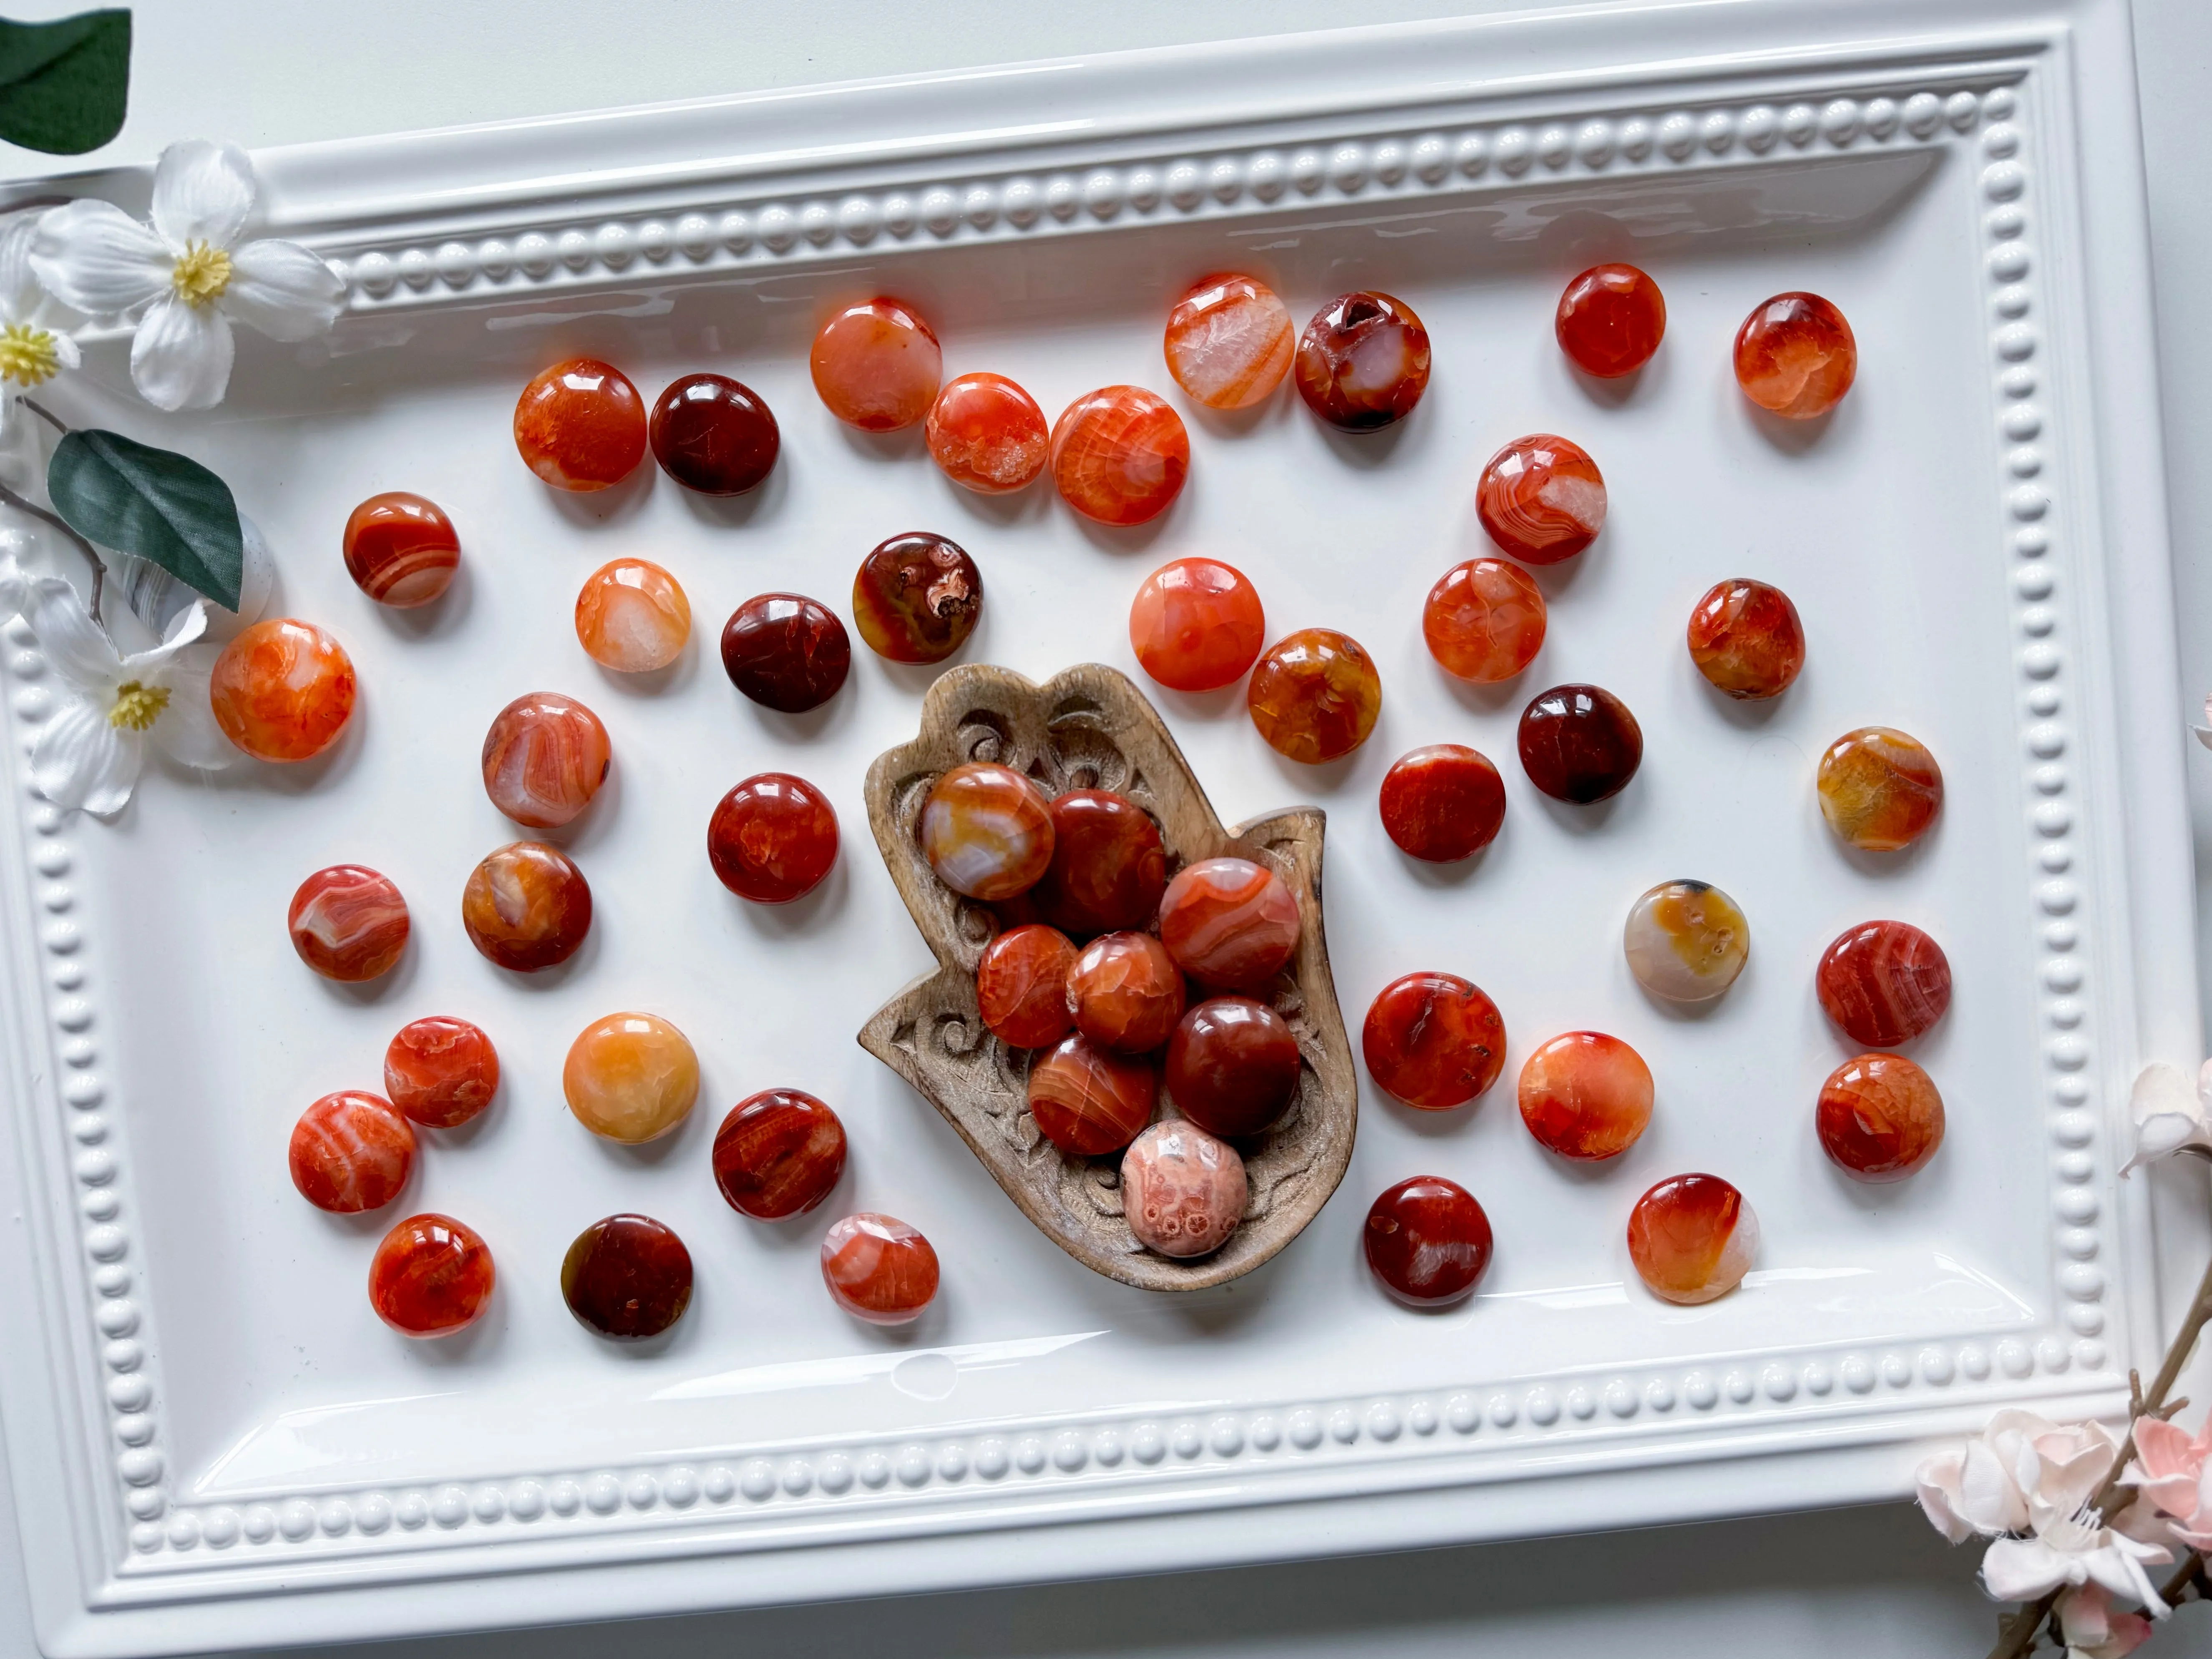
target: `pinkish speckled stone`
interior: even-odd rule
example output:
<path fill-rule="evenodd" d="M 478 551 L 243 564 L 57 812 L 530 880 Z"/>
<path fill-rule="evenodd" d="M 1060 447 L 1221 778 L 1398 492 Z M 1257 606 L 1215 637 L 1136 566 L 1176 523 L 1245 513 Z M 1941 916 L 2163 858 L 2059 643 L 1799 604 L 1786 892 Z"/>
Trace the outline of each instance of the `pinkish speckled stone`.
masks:
<path fill-rule="evenodd" d="M 1189 1258 L 1207 1255 L 1221 1246 L 1240 1221 L 1247 1203 L 1248 1182 L 1242 1158 L 1231 1146 L 1185 1120 L 1167 1120 L 1144 1129 L 1125 1152 L 1120 1173 L 1124 1214 L 1138 1243 L 1170 1257 Z"/>

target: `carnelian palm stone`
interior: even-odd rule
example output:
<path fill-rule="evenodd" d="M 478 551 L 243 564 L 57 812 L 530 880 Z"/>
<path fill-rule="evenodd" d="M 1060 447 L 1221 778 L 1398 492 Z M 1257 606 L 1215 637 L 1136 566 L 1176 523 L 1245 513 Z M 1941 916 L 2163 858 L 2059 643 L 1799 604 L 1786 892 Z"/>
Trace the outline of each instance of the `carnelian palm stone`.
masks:
<path fill-rule="evenodd" d="M 496 1281 L 492 1254 L 479 1234 L 450 1216 L 430 1212 L 410 1217 L 395 1225 L 379 1244 L 371 1261 L 368 1290 L 373 1308 L 388 1326 L 409 1337 L 432 1338 L 453 1334 L 475 1322 L 488 1309 Z"/>
<path fill-rule="evenodd" d="M 659 1335 L 679 1320 L 690 1304 L 694 1267 L 688 1250 L 674 1231 L 653 1218 L 635 1214 L 617 1214 L 594 1223 L 580 1233 L 564 1255 L 560 1273 L 562 1297 L 578 1321 L 599 1334 L 615 1340 L 641 1340 Z"/>
<path fill-rule="evenodd" d="M 1758 1219 L 1739 1190 L 1724 1178 L 1693 1172 L 1662 1180 L 1645 1192 L 1632 1209 L 1627 1230 L 1628 1251 L 1639 1276 L 1654 1294 L 1668 1302 L 1691 1305 L 1711 1301 L 1737 1287 L 1756 1258 L 1759 1239 Z"/>
<path fill-rule="evenodd" d="M 1218 410 L 1238 410 L 1259 404 L 1273 394 L 1291 368 L 1295 328 L 1287 307 L 1273 290 L 1254 277 L 1235 274 L 1216 274 L 1200 280 L 1170 311 L 1163 344 L 1169 370 L 1179 386 L 1199 404 Z"/>
<path fill-rule="evenodd" d="M 1565 288 L 1557 308 L 1554 331 L 1561 348 L 1579 369 L 1596 378 L 1608 379 L 1628 375 L 1644 365 L 1656 352 L 1664 335 L 1667 313 L 1662 294 L 1650 275 L 1631 264 L 1613 263 L 1595 265 L 1578 274 Z"/>
<path fill-rule="evenodd" d="M 378 872 L 356 865 L 333 866 L 310 875 L 295 891 L 286 918 L 291 939 L 301 960 L 319 975 L 342 982 L 362 982 L 379 977 L 398 963 L 411 930 L 408 907 L 396 885 Z"/>
<path fill-rule="evenodd" d="M 1618 1038 L 1595 1031 L 1575 1031 L 1551 1039 L 1532 1053 L 1523 1065 L 1518 1085 L 1518 1103 L 1525 1127 L 1540 1143 L 1559 1156 L 1583 1162 L 1618 1157 L 1641 1136 L 1651 1118 L 1655 1090 L 1650 1070 L 1635 1049 Z"/>
<path fill-rule="evenodd" d="M 951 480 L 966 489 L 984 495 L 1005 494 L 1026 487 L 1043 471 L 1048 456 L 1049 434 L 1043 414 L 1033 398 L 1015 381 L 992 373 L 970 373 L 947 382 L 938 395 L 927 418 L 926 440 L 933 459 Z"/>
<path fill-rule="evenodd" d="M 1263 654 L 1248 684 L 1247 707 L 1256 728 L 1269 744 L 1289 759 L 1310 765 L 1337 759 L 1358 748 L 1373 731 L 1382 703 L 1381 681 L 1373 659 L 1356 641 L 1336 630 L 1314 627 L 1289 635 Z"/>
<path fill-rule="evenodd" d="M 1822 1086 L 1816 1110 L 1816 1127 L 1825 1152 L 1839 1168 L 1861 1182 L 1886 1182 L 1904 1179 L 1925 1165 L 1941 1146 L 1946 1124 L 1941 1097 L 1925 1071 L 1908 1058 L 1871 1052 L 1856 1056 L 1835 1070 Z"/>
<path fill-rule="evenodd" d="M 1898 851 L 1913 843 L 1932 826 L 1942 806 L 1942 775 L 1932 753 L 1919 740 L 1893 728 L 1869 726 L 1844 734 L 1823 754 L 1816 772 L 1816 788 L 1822 813 L 1835 833 L 1850 845 L 1868 851 Z"/>
<path fill-rule="evenodd" d="M 1477 684 L 1495 684 L 1512 678 L 1528 666 L 1543 644 L 1547 625 L 1547 605 L 1533 578 L 1516 565 L 1495 558 L 1477 558 L 1453 567 L 1430 591 L 1423 612 L 1423 635 L 1431 655 L 1445 671 L 1458 678 Z"/>
<path fill-rule="evenodd" d="M 410 1123 L 388 1101 L 364 1091 L 347 1090 L 325 1096 L 309 1106 L 295 1125 L 289 1148 L 289 1171 L 295 1188 L 314 1206 L 335 1213 L 353 1213 L 381 1207 L 395 1199 L 410 1178 L 417 1144 Z"/>
<path fill-rule="evenodd" d="M 1847 928 L 1825 951 L 1816 969 L 1816 994 L 1826 1014 L 1856 1042 L 1871 1048 L 1892 1048 L 1922 1036 L 1943 1017 L 1951 1000 L 1952 978 L 1948 958 L 1936 940 L 1920 928 L 1896 921 L 1873 921 Z"/>
<path fill-rule="evenodd" d="M 1518 438 L 1501 448 L 1485 466 L 1477 489 L 1477 514 L 1492 539 L 1509 556 L 1527 564 L 1547 565 L 1561 562 L 1587 549 L 1604 526 L 1608 499 L 1602 477 L 1593 459 L 1575 443 L 1553 434 L 1537 434 Z"/>
<path fill-rule="evenodd" d="M 593 493 L 621 482 L 639 465 L 647 447 L 648 425 L 645 404 L 635 386 L 618 370 L 599 360 L 580 357 L 559 362 L 534 377 L 520 395 L 514 417 L 514 435 L 522 459 L 542 481 L 564 490 Z"/>
<path fill-rule="evenodd" d="M 935 335 L 918 313 L 896 299 L 878 298 L 842 308 L 820 328 L 810 350 L 812 381 L 824 405 L 841 421 L 866 431 L 887 432 L 911 426 L 927 416 L 937 395 L 942 372 L 942 351 Z"/>
<path fill-rule="evenodd" d="M 1494 1002 L 1471 981 L 1448 973 L 1425 971 L 1409 974 L 1385 987 L 1370 1006 L 1362 1033 L 1363 1055 L 1370 1075 L 1380 1088 L 1404 1103 L 1425 1111 L 1444 1111 L 1464 1106 L 1491 1088 L 1502 1070 L 1507 1044 L 1504 1024 Z"/>
<path fill-rule="evenodd" d="M 711 1154 L 716 1187 L 733 1209 L 760 1220 L 781 1219 L 812 1211 L 829 1195 L 843 1172 L 848 1155 L 847 1135 L 835 1110 L 816 1097 L 799 1090 L 777 1088 L 757 1092 L 732 1109 L 718 1129 Z"/>
<path fill-rule="evenodd" d="M 937 1294 L 940 1275 L 939 1258 L 925 1237 L 908 1224 L 881 1213 L 862 1212 L 843 1218 L 827 1230 L 821 1249 L 821 1266 L 825 1284 L 841 1309 L 867 1322 L 886 1326 L 904 1325 L 920 1317 Z"/>
<path fill-rule="evenodd" d="M 1443 1176 L 1419 1176 L 1398 1182 L 1380 1194 L 1370 1209 L 1363 1231 L 1364 1254 L 1370 1270 L 1393 1296 L 1411 1305 L 1426 1307 L 1449 1305 L 1470 1294 L 1491 1261 L 1493 1235 L 1484 1208 L 1462 1186 Z"/>
<path fill-rule="evenodd" d="M 1425 390 L 1431 369 L 1431 341 L 1418 315 L 1401 300 L 1377 291 L 1356 291 L 1338 295 L 1315 315 L 1301 337 L 1292 364 L 1298 392 L 1316 415 L 1331 425 L 1348 432 L 1373 431 L 1394 423 L 1411 413 Z"/>
<path fill-rule="evenodd" d="M 528 828 L 554 828 L 568 823 L 584 811 L 606 778 L 611 762 L 611 745 L 605 726 L 592 711 L 579 701 L 557 692 L 533 692 L 514 700 L 498 714 L 487 732 L 479 759 L 485 789 L 495 807 L 513 820 Z"/>
<path fill-rule="evenodd" d="M 495 964 L 514 971 L 536 972 L 567 960 L 582 944 L 592 923 L 592 901 L 589 885 L 574 863 L 556 847 L 526 841 L 495 849 L 477 866 L 465 886 L 461 907 L 465 930 L 479 951 Z"/>
<path fill-rule="evenodd" d="M 356 698 L 356 678 L 351 660 L 335 638 L 317 625 L 293 618 L 273 618 L 252 624 L 228 642 L 212 666 L 210 681 L 210 706 L 218 726 L 234 744 L 252 758 L 276 763 L 296 763 L 313 758 L 338 740 L 351 718 Z"/>
<path fill-rule="evenodd" d="M 1100 523 L 1119 526 L 1143 524 L 1165 511 L 1182 490 L 1190 464 L 1188 434 L 1172 406 L 1157 394 L 1139 386 L 1121 385 L 1098 388 L 1072 401 L 1055 422 L 1050 438 L 1050 465 L 1055 486 L 1072 508 Z"/>
<path fill-rule="evenodd" d="M 495 1049 L 489 1036 L 471 1022 L 447 1016 L 428 1016 L 411 1022 L 392 1038 L 383 1061 L 386 1091 L 393 1104 L 413 1122 L 428 1127 L 453 1127 L 473 1119 L 489 1105 L 497 1091 L 501 1070 Z"/>
<path fill-rule="evenodd" d="M 755 903 L 780 904 L 794 902 L 815 889 L 834 867 L 841 842 L 835 811 L 822 793 L 806 781 L 787 774 L 763 773 L 741 781 L 725 796 L 711 814 L 707 837 L 708 860 L 718 878 L 732 892 Z"/>
<path fill-rule="evenodd" d="M 1191 557 L 1176 561 L 1152 573 L 1139 587 L 1131 609 L 1129 631 L 1132 647 L 1146 675 L 1172 690 L 1188 692 L 1212 690 L 1231 684 L 1252 666 L 1265 642 L 1265 613 L 1256 589 L 1241 570 L 1213 558 Z"/>
<path fill-rule="evenodd" d="M 1830 301 L 1809 293 L 1790 291 L 1763 301 L 1744 321 L 1735 342 L 1735 374 L 1746 396 L 1761 408 L 1789 420 L 1811 419 L 1827 413 L 1841 401 L 1854 382 L 1858 356 L 1854 336 L 1841 312 Z"/>
<path fill-rule="evenodd" d="M 1058 1042 L 1073 1027 L 1073 1014 L 1068 998 L 1068 977 L 1078 956 L 1073 944 L 1060 932 L 1041 923 L 1012 927 L 993 939 L 981 953 L 975 977 L 979 1014 L 986 1027 L 1007 1045 L 1023 1048 L 1042 1048 Z"/>
<path fill-rule="evenodd" d="M 343 529 L 342 551 L 349 573 L 363 592 L 376 603 L 395 609 L 410 609 L 433 603 L 447 590 L 459 566 L 460 545 L 453 524 L 438 505 L 418 495 L 400 490 L 372 496 L 355 508 Z"/>

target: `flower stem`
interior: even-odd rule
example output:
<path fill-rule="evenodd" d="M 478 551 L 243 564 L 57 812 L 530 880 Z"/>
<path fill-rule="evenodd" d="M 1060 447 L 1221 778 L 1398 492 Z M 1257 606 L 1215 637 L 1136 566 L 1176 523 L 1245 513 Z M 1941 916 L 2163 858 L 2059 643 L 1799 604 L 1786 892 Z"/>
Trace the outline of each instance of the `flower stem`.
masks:
<path fill-rule="evenodd" d="M 67 435 L 70 428 L 41 404 L 27 396 L 21 396 L 19 400 L 23 405 L 45 420 L 60 434 Z"/>
<path fill-rule="evenodd" d="M 2164 1415 L 2166 1410 L 2166 1397 L 2178 1378 L 2205 1326 L 2212 1322 L 2212 1262 L 2209 1262 L 2193 1299 L 2148 1392 L 2141 1395 L 2134 1415 Z M 2062 1593 L 2056 1590 L 2023 1608 L 2002 1624 L 1999 1640 L 1988 1659 L 2021 1659 L 2033 1649 Z M 2101 1516 L 2121 1487 L 2121 1478 L 2134 1452 L 2134 1422 L 2132 1418 L 2105 1481 L 2089 1502 Z M 2191 1556 L 2189 1576 L 2178 1578 L 2175 1583 L 2185 1585 L 2204 1567 L 2201 1556 Z"/>
<path fill-rule="evenodd" d="M 2212 1595 L 2208 1595 L 2205 1554 L 2199 1549 L 2186 1556 L 2176 1571 L 2160 1589 L 2160 1598 L 2172 1606 L 2188 1599 L 2212 1600 Z"/>
<path fill-rule="evenodd" d="M 92 568 L 93 578 L 88 612 L 105 632 L 105 623 L 100 611 L 105 577 L 105 563 L 91 544 L 58 514 L 29 501 L 4 484 L 0 484 L 0 501 L 33 516 L 61 532 L 83 552 Z"/>

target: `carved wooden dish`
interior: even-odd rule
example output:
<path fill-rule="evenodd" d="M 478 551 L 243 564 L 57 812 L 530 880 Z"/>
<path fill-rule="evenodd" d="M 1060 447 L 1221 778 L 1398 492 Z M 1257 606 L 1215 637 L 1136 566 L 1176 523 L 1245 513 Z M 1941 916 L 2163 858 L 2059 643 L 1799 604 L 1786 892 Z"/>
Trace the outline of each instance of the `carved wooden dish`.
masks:
<path fill-rule="evenodd" d="M 1158 713 L 1127 677 L 1101 665 L 1081 665 L 1040 686 L 995 665 L 963 665 L 938 678 L 925 699 L 918 738 L 877 758 L 865 781 L 869 822 L 895 883 L 940 965 L 885 1004 L 859 1033 L 861 1045 L 920 1090 L 949 1121 L 1024 1214 L 1071 1255 L 1101 1274 L 1145 1290 L 1193 1290 L 1231 1281 L 1267 1261 L 1301 1231 L 1330 1197 L 1348 1166 L 1357 1124 L 1354 1066 L 1329 973 L 1320 896 L 1324 812 L 1302 806 L 1224 830 Z M 981 952 L 1002 926 L 991 907 L 955 893 L 938 879 L 920 852 L 916 823 L 928 791 L 944 772 L 969 761 L 998 762 L 1025 773 L 1050 794 L 1088 787 L 1122 793 L 1152 814 L 1164 833 L 1170 873 L 1201 859 L 1231 854 L 1273 866 L 1296 895 L 1303 924 L 1297 955 L 1267 997 L 1296 1036 L 1304 1064 L 1291 1109 L 1271 1131 L 1236 1142 L 1246 1162 L 1249 1196 L 1243 1221 L 1218 1253 L 1182 1261 L 1146 1251 L 1133 1237 L 1121 1214 L 1118 1152 L 1091 1159 L 1066 1155 L 1043 1137 L 1025 1106 L 1030 1051 L 1012 1048 L 988 1032 L 979 1017 L 974 980 Z M 1163 1085 L 1163 1113 L 1173 1104 Z"/>

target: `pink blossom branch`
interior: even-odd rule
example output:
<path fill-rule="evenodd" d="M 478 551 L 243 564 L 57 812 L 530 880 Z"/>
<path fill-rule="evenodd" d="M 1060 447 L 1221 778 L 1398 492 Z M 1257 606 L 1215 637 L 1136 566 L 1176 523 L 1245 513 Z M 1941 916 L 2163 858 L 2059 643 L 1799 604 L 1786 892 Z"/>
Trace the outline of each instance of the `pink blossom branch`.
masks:
<path fill-rule="evenodd" d="M 2166 1398 L 2205 1327 L 2212 1322 L 2212 1263 L 2209 1263 L 2193 1299 L 2147 1394 L 2141 1391 L 2131 1376 L 2132 1407 L 2130 1425 L 2119 1445 L 2108 1475 L 2089 1503 L 2101 1516 L 2121 1489 L 2122 1477 L 2134 1453 L 2134 1422 L 2144 1415 L 2167 1417 L 2185 1402 L 2166 1403 Z M 2033 1649 L 2060 1598 L 2056 1589 L 2002 1623 L 1999 1640 L 1988 1659 L 2021 1659 Z M 2202 1556 L 2192 1556 L 2191 1575 L 2177 1581 L 2186 1585 L 2204 1570 Z"/>

